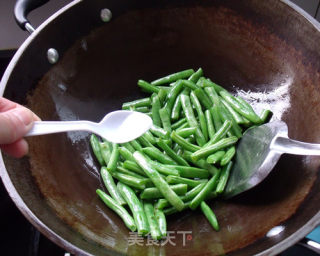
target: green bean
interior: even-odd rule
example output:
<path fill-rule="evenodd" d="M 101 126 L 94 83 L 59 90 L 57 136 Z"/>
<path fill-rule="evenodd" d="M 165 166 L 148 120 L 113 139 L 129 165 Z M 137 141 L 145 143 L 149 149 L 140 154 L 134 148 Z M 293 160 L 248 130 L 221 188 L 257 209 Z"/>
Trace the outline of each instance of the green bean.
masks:
<path fill-rule="evenodd" d="M 136 226 L 137 226 L 138 234 L 145 235 L 149 233 L 149 227 L 147 218 L 144 211 L 142 203 L 140 201 L 133 190 L 128 186 L 120 182 L 118 182 L 117 187 L 125 201 L 126 201 L 133 215 Z"/>
<path fill-rule="evenodd" d="M 171 205 L 175 207 L 178 211 L 180 211 L 184 208 L 184 204 L 177 194 L 172 190 L 168 184 L 160 175 L 154 168 L 152 168 L 148 162 L 148 159 L 144 157 L 144 155 L 137 151 L 133 155 L 136 161 L 140 167 L 144 170 L 148 177 L 152 180 L 155 185 L 160 191 L 164 197 L 165 198 L 169 201 Z M 171 176 L 174 177 L 176 176 Z"/>
<path fill-rule="evenodd" d="M 176 164 L 176 163 L 172 158 L 167 155 L 163 153 L 158 149 L 154 147 L 145 147 L 147 148 L 143 148 L 142 151 L 144 153 L 153 159 L 158 161 L 164 164 Z"/>
<path fill-rule="evenodd" d="M 142 136 L 143 136 L 152 144 L 156 144 L 156 140 L 155 138 L 149 130 L 145 132 Z"/>
<path fill-rule="evenodd" d="M 153 147 L 153 145 L 146 137 L 145 135 L 144 137 L 144 133 L 143 135 L 136 139 L 143 147 Z"/>
<path fill-rule="evenodd" d="M 223 157 L 220 162 L 220 165 L 223 166 L 227 164 L 231 161 L 234 156 L 236 152 L 236 150 L 234 146 L 233 146 L 228 149 Z"/>
<path fill-rule="evenodd" d="M 238 138 L 234 136 L 231 137 L 222 139 L 219 141 L 213 144 L 206 147 L 202 148 L 197 151 L 193 153 L 192 152 L 191 158 L 196 161 L 200 159 L 200 158 L 207 157 L 207 156 L 220 150 L 233 145 L 237 142 Z"/>
<path fill-rule="evenodd" d="M 182 82 L 183 81 L 179 80 L 174 85 L 167 96 L 167 101 L 164 108 L 166 109 L 170 117 L 171 117 L 172 108 L 173 108 L 175 102 L 177 97 L 183 88 Z"/>
<path fill-rule="evenodd" d="M 166 177 L 166 181 L 170 184 L 185 184 L 193 188 L 202 183 L 208 181 L 207 179 L 199 179 L 195 180 L 187 178 L 181 178 L 183 177 L 169 175 L 169 176 Z"/>
<path fill-rule="evenodd" d="M 219 130 L 221 128 L 222 124 L 222 122 L 220 118 L 218 105 L 216 105 L 211 108 L 210 109 L 210 110 L 212 117 L 215 129 L 215 130 Z"/>
<path fill-rule="evenodd" d="M 136 151 L 134 147 L 128 142 L 122 144 L 121 145 L 127 149 L 132 153 Z"/>
<path fill-rule="evenodd" d="M 163 196 L 159 189 L 155 187 L 150 187 L 152 188 L 148 188 L 144 189 L 140 195 L 140 198 L 143 199 L 157 199 L 163 197 Z M 176 184 L 178 185 L 173 185 L 169 187 L 178 195 L 184 195 L 188 192 L 187 191 L 188 186 L 185 184 Z"/>
<path fill-rule="evenodd" d="M 249 104 L 245 106 L 237 101 L 241 98 L 237 98 L 233 96 L 229 93 L 225 91 L 221 91 L 220 94 L 224 100 L 230 104 L 236 112 L 240 113 L 241 115 L 245 117 L 252 122 L 256 124 L 262 123 L 261 122 L 261 120 L 259 116 L 257 115 Z"/>
<path fill-rule="evenodd" d="M 116 169 L 119 157 L 119 149 L 118 144 L 114 143 L 112 143 L 112 147 L 113 147 L 109 162 L 108 162 L 107 166 L 107 170 L 111 172 L 112 174 Z"/>
<path fill-rule="evenodd" d="M 166 207 L 169 207 L 170 205 L 170 204 L 166 199 L 162 198 L 160 198 L 157 202 L 156 204 L 155 202 L 155 209 L 159 209 L 161 210 Z"/>
<path fill-rule="evenodd" d="M 166 91 L 166 95 L 167 94 L 171 91 L 172 87 L 170 87 L 172 84 L 173 87 L 174 83 L 174 82 L 171 84 L 170 85 L 170 86 L 167 85 L 156 86 L 160 89 L 162 89 Z"/>
<path fill-rule="evenodd" d="M 222 151 L 218 151 L 212 154 L 207 157 L 207 163 L 214 164 L 218 163 L 224 156 L 225 155 L 225 151 L 221 150 Z"/>
<path fill-rule="evenodd" d="M 213 87 L 205 87 L 204 90 L 207 94 L 209 98 L 214 105 L 218 106 L 220 105 L 220 101 L 219 96 L 216 92 Z M 206 81 L 205 79 L 205 81 L 204 84 Z"/>
<path fill-rule="evenodd" d="M 166 215 L 171 215 L 178 212 L 177 209 L 176 209 L 173 207 L 168 207 L 170 208 L 163 209 L 163 213 Z M 187 209 L 189 207 L 190 201 L 189 202 L 185 202 L 183 207 L 181 211 Z"/>
<path fill-rule="evenodd" d="M 150 132 L 154 134 L 156 136 L 160 138 L 166 139 L 170 138 L 170 133 L 162 128 L 155 125 L 152 125 L 150 129 Z"/>
<path fill-rule="evenodd" d="M 271 118 L 273 114 L 271 110 L 265 109 L 263 109 L 260 114 L 261 123 L 265 123 L 269 121 Z"/>
<path fill-rule="evenodd" d="M 196 145 L 190 143 L 180 136 L 174 131 L 171 134 L 171 138 L 178 144 L 183 148 L 188 150 L 194 152 L 200 149 L 200 147 Z"/>
<path fill-rule="evenodd" d="M 214 175 L 220 170 L 215 167 L 215 166 L 208 163 L 203 159 L 202 159 L 195 161 L 191 158 L 192 152 L 185 150 L 183 153 L 183 158 L 192 163 L 200 168 L 202 168 L 208 170 L 211 175 Z"/>
<path fill-rule="evenodd" d="M 186 78 L 191 76 L 194 72 L 194 70 L 193 69 L 189 69 L 187 70 L 186 70 L 175 73 L 169 75 L 158 79 L 151 82 L 151 84 L 156 85 L 158 85 L 170 83 L 177 81 L 177 80 Z"/>
<path fill-rule="evenodd" d="M 121 156 L 126 160 L 134 161 L 134 159 L 131 152 L 125 147 L 119 147 L 118 149 Z"/>
<path fill-rule="evenodd" d="M 220 179 L 216 189 L 216 193 L 218 194 L 222 194 L 224 190 L 227 183 L 233 163 L 231 160 L 227 165 L 223 166 L 221 173 Z"/>
<path fill-rule="evenodd" d="M 195 210 L 204 199 L 214 190 L 217 185 L 219 180 L 220 172 L 218 172 L 209 180 L 203 188 L 192 200 L 189 206 L 192 210 Z"/>
<path fill-rule="evenodd" d="M 206 201 L 202 201 L 200 205 L 201 209 L 203 213 L 204 214 L 211 225 L 216 231 L 219 231 L 219 225 L 216 217 L 214 213 L 211 209 L 205 202 Z"/>
<path fill-rule="evenodd" d="M 164 143 L 164 141 L 160 139 L 157 143 L 158 146 L 170 157 L 177 163 L 184 166 L 189 166 L 189 164 L 181 157 L 174 152 L 168 145 Z"/>
<path fill-rule="evenodd" d="M 146 175 L 142 169 L 137 165 L 135 161 L 134 162 L 132 161 L 127 160 L 125 161 L 124 161 L 122 165 L 123 165 L 123 167 L 134 172 L 143 176 L 147 176 Z"/>
<path fill-rule="evenodd" d="M 169 167 L 178 170 L 180 176 L 186 178 L 198 178 L 202 179 L 203 178 L 205 179 L 209 177 L 209 171 L 205 169 L 187 166 L 169 165 L 167 166 Z"/>
<path fill-rule="evenodd" d="M 204 146 L 205 147 L 206 147 L 213 144 L 217 142 L 221 139 L 224 138 L 227 133 L 231 127 L 232 123 L 230 120 L 226 120 L 221 127 L 214 135 Z"/>
<path fill-rule="evenodd" d="M 138 80 L 138 83 L 137 83 L 139 87 L 143 89 L 143 91 L 150 93 L 158 93 L 160 89 L 156 86 L 149 83 L 143 80 Z"/>
<path fill-rule="evenodd" d="M 101 166 L 104 165 L 104 162 L 100 149 L 99 141 L 96 135 L 92 134 L 90 138 L 90 141 L 91 147 L 96 158 Z"/>
<path fill-rule="evenodd" d="M 229 112 L 232 116 L 235 121 L 239 124 L 244 124 L 246 123 L 243 117 L 232 108 L 229 103 L 224 100 L 221 97 L 221 101 L 225 107 Z"/>
<path fill-rule="evenodd" d="M 167 108 L 161 108 L 159 111 L 161 121 L 162 125 L 162 126 L 166 131 L 171 132 L 171 123 L 170 116 L 167 110 Z"/>
<path fill-rule="evenodd" d="M 173 120 L 177 120 L 179 118 L 181 110 L 182 104 L 181 106 L 181 101 L 179 95 L 177 95 L 175 102 L 172 109 L 171 115 L 171 119 Z M 190 91 L 190 89 L 188 88 L 184 88 L 181 93 L 181 94 L 188 95 Z"/>
<path fill-rule="evenodd" d="M 223 122 L 227 120 L 230 120 L 232 123 L 232 125 L 230 129 L 232 135 L 233 135 L 239 138 L 242 137 L 242 130 L 238 124 L 236 122 L 231 115 L 222 104 L 218 106 L 218 109 L 220 118 Z"/>
<path fill-rule="evenodd" d="M 172 108 L 171 117 L 172 120 L 178 120 L 180 115 L 182 105 L 181 107 L 181 103 L 180 98 L 178 95 L 175 100 L 175 102 Z"/>
<path fill-rule="evenodd" d="M 181 126 L 176 129 L 176 133 L 177 132 L 181 130 L 186 128 L 190 128 L 188 123 L 186 121 L 185 123 L 181 125 Z M 193 127 L 197 129 L 196 130 L 198 129 L 195 127 Z"/>
<path fill-rule="evenodd" d="M 134 111 L 143 113 L 147 113 L 150 112 L 150 108 L 146 106 L 142 107 L 136 107 L 134 110 Z"/>
<path fill-rule="evenodd" d="M 142 107 L 147 106 L 148 108 L 151 104 L 151 100 L 148 96 L 148 98 L 139 99 L 129 102 L 127 102 L 122 105 L 122 109 L 127 110 L 129 110 L 131 106 L 132 107 Z"/>
<path fill-rule="evenodd" d="M 158 223 L 156 219 L 154 208 L 152 204 L 148 202 L 145 202 L 144 205 L 144 211 L 149 225 L 151 236 L 154 240 L 158 240 L 162 238 L 162 235 L 159 228 Z"/>
<path fill-rule="evenodd" d="M 109 145 L 112 143 L 108 142 L 99 142 L 99 144 L 101 155 L 103 159 L 104 163 L 108 163 L 109 162 L 112 150 L 112 146 Z"/>
<path fill-rule="evenodd" d="M 192 90 L 194 90 L 198 88 L 199 88 L 195 83 L 189 80 L 180 80 L 182 81 L 182 85 L 186 88 L 188 88 Z"/>
<path fill-rule="evenodd" d="M 204 114 L 202 110 L 202 108 L 198 99 L 194 92 L 192 92 L 191 91 L 190 96 L 191 101 L 197 112 L 200 125 L 201 130 L 204 137 L 207 142 L 208 139 L 208 130 L 206 120 Z"/>
<path fill-rule="evenodd" d="M 148 179 L 147 177 L 130 170 L 126 168 L 122 165 L 123 166 L 117 166 L 117 173 L 124 174 L 140 179 L 144 180 L 145 186 L 148 182 L 144 179 Z"/>
<path fill-rule="evenodd" d="M 165 215 L 162 210 L 158 209 L 155 209 L 155 214 L 159 229 L 162 237 L 166 237 L 167 235 L 167 224 Z"/>
<path fill-rule="evenodd" d="M 151 161 L 149 162 L 152 167 L 153 168 L 155 169 L 160 173 L 164 175 L 169 175 L 178 176 L 180 175 L 178 171 L 176 169 L 172 168 L 170 168 L 166 166 L 154 161 Z"/>
<path fill-rule="evenodd" d="M 174 130 L 181 126 L 183 124 L 187 122 L 187 119 L 185 118 L 181 118 L 181 119 L 174 123 L 173 123 L 171 127 L 173 128 L 171 129 L 175 129 Z"/>
<path fill-rule="evenodd" d="M 199 184 L 186 193 L 185 195 L 181 196 L 180 197 L 183 202 L 186 202 L 192 200 L 202 189 L 205 185 L 206 183 L 204 182 Z M 158 209 L 163 209 L 170 206 L 170 203 L 165 199 L 162 198 L 158 200 L 155 207 Z"/>
<path fill-rule="evenodd" d="M 158 96 L 160 103 L 160 104 L 164 104 L 165 100 L 167 96 L 167 92 L 168 93 L 165 89 L 161 88 L 160 89 L 157 96 Z"/>
<path fill-rule="evenodd" d="M 205 116 L 207 125 L 208 135 L 209 139 L 212 139 L 215 133 L 215 129 L 214 127 L 212 118 L 210 110 L 207 109 L 205 112 Z"/>
<path fill-rule="evenodd" d="M 137 189 L 142 190 L 146 188 L 146 183 L 147 185 L 148 179 L 146 178 L 139 178 L 126 174 L 125 174 L 118 171 L 116 172 L 110 172 L 113 177 L 119 181 L 127 185 Z"/>
<path fill-rule="evenodd" d="M 200 78 L 201 77 L 203 76 L 203 72 L 202 68 L 200 68 L 188 78 L 188 80 L 194 83 L 197 83 Z"/>
<path fill-rule="evenodd" d="M 212 103 L 207 95 L 202 88 L 198 88 L 194 90 L 195 95 L 197 96 L 200 102 L 206 109 L 210 109 L 212 107 L 213 103 Z"/>
<path fill-rule="evenodd" d="M 198 123 L 194 115 L 194 113 L 191 104 L 190 97 L 187 95 L 180 94 L 180 98 L 182 105 L 182 107 L 186 117 L 188 123 L 190 127 L 198 127 Z"/>
<path fill-rule="evenodd" d="M 136 231 L 137 228 L 134 220 L 124 207 L 123 207 L 115 200 L 106 194 L 106 193 L 99 189 L 97 189 L 96 192 L 103 202 L 112 210 L 118 214 L 118 216 L 122 219 L 125 224 L 132 232 Z"/>
<path fill-rule="evenodd" d="M 210 86 L 214 88 L 217 93 L 220 93 L 222 91 L 226 91 L 226 89 L 225 89 L 219 85 L 218 85 L 210 80 L 211 79 L 206 79 L 206 82 L 204 83 L 204 87 Z"/>
<path fill-rule="evenodd" d="M 142 146 L 140 144 L 137 140 L 133 140 L 129 142 L 133 147 L 134 149 L 138 151 L 142 150 Z"/>
<path fill-rule="evenodd" d="M 185 138 L 195 134 L 197 128 L 195 127 L 189 127 L 187 128 L 183 128 L 176 131 L 177 134 L 183 138 Z"/>
<path fill-rule="evenodd" d="M 161 110 L 161 105 L 160 100 L 157 94 L 156 96 L 152 97 L 152 106 L 151 110 L 152 112 L 152 116 L 153 124 L 159 126 L 161 126 L 161 120 L 159 112 L 160 108 Z"/>
<path fill-rule="evenodd" d="M 104 184 L 109 193 L 114 200 L 121 205 L 127 204 L 126 203 L 125 201 L 122 197 L 116 186 L 116 185 L 112 177 L 112 176 L 105 167 L 102 167 L 100 171 L 101 176 Z"/>

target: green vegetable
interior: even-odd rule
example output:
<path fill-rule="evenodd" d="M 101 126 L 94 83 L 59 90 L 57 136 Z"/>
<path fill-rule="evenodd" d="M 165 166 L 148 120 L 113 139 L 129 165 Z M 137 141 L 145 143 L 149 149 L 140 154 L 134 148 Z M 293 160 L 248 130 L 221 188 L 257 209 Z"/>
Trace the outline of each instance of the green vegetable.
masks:
<path fill-rule="evenodd" d="M 228 150 L 227 150 L 225 154 L 222 158 L 220 162 L 220 165 L 223 166 L 227 164 L 231 161 L 234 156 L 236 152 L 235 146 L 230 147 Z"/>
<path fill-rule="evenodd" d="M 120 218 L 122 219 L 125 224 L 132 232 L 136 231 L 137 228 L 134 220 L 124 207 L 123 207 L 112 198 L 106 194 L 106 193 L 99 189 L 97 189 L 96 192 L 104 203 L 112 210 L 117 213 Z"/>
<path fill-rule="evenodd" d="M 158 240 L 162 238 L 162 236 L 155 214 L 154 208 L 152 204 L 148 202 L 145 202 L 144 205 L 144 209 L 148 222 L 150 230 L 151 236 L 154 240 Z"/>
<path fill-rule="evenodd" d="M 165 215 L 162 210 L 158 209 L 155 209 L 155 214 L 159 229 L 162 237 L 166 237 L 167 235 L 167 224 Z"/>
<path fill-rule="evenodd" d="M 188 162 L 174 152 L 164 141 L 160 139 L 157 143 L 158 146 L 170 157 L 177 163 L 184 166 L 189 166 Z"/>
<path fill-rule="evenodd" d="M 137 83 L 139 87 L 143 89 L 143 91 L 151 93 L 158 93 L 160 89 L 158 89 L 160 88 L 147 82 L 143 80 L 138 80 L 138 83 Z"/>
<path fill-rule="evenodd" d="M 153 124 L 160 127 L 162 123 L 161 120 L 159 112 L 160 108 L 161 110 L 161 105 L 160 100 L 157 94 L 156 96 L 152 97 L 152 108 L 151 108 Z"/>
<path fill-rule="evenodd" d="M 227 183 L 228 178 L 230 174 L 231 169 L 233 164 L 231 160 L 229 163 L 222 168 L 221 175 L 219 182 L 216 189 L 216 193 L 219 194 L 223 193 L 225 187 Z"/>
<path fill-rule="evenodd" d="M 225 138 L 213 144 L 206 147 L 200 149 L 195 152 L 191 155 L 191 158 L 196 161 L 197 160 L 201 158 L 206 157 L 211 154 L 227 147 L 234 145 L 237 141 L 238 140 L 237 137 L 233 136 L 234 137 Z"/>
<path fill-rule="evenodd" d="M 125 201 L 126 201 L 133 215 L 134 220 L 139 234 L 144 235 L 148 234 L 150 230 L 149 227 L 147 218 L 144 211 L 142 203 L 140 201 L 133 190 L 128 186 L 120 182 L 118 182 L 117 187 Z"/>
<path fill-rule="evenodd" d="M 100 165 L 104 165 L 104 162 L 100 149 L 99 141 L 96 135 L 92 134 L 90 138 L 90 141 L 91 147 L 95 156 L 98 161 Z"/>
<path fill-rule="evenodd" d="M 127 110 L 129 110 L 131 106 L 132 107 L 142 107 L 147 106 L 148 108 L 151 104 L 151 100 L 148 96 L 148 98 L 139 99 L 129 102 L 127 102 L 122 105 L 122 109 Z"/>
<path fill-rule="evenodd" d="M 119 149 L 118 144 L 114 143 L 112 143 L 112 149 L 113 147 L 112 151 L 109 162 L 108 162 L 107 166 L 107 170 L 111 172 L 112 173 L 116 170 L 117 164 L 119 157 Z"/>
<path fill-rule="evenodd" d="M 219 162 L 224 156 L 225 155 L 225 151 L 221 150 L 222 151 L 218 151 L 207 157 L 207 162 L 211 164 L 215 164 Z"/>
<path fill-rule="evenodd" d="M 197 196 L 193 198 L 189 206 L 192 210 L 195 210 L 201 203 L 215 188 L 216 187 L 219 180 L 220 173 L 218 172 L 209 180 L 203 188 L 197 195 Z"/>
<path fill-rule="evenodd" d="M 153 81 L 150 83 L 153 85 L 160 85 L 174 82 L 180 79 L 183 79 L 191 76 L 194 72 L 194 70 L 193 69 L 189 69 L 187 70 L 186 70 L 175 73 L 169 75 Z"/>
<path fill-rule="evenodd" d="M 122 197 L 116 186 L 111 174 L 109 173 L 105 167 L 102 167 L 100 171 L 101 176 L 104 184 L 112 198 L 119 204 L 122 205 L 126 204 L 125 200 Z"/>
<path fill-rule="evenodd" d="M 140 195 L 141 199 L 157 199 L 163 197 L 159 189 L 155 187 L 150 187 L 152 188 L 148 188 L 144 189 Z M 173 185 L 169 187 L 178 195 L 184 195 L 188 192 L 187 191 L 188 186 L 185 184 L 176 184 L 178 185 Z"/>
<path fill-rule="evenodd" d="M 162 194 L 171 204 L 173 206 L 179 211 L 180 211 L 184 208 L 184 204 L 177 194 L 172 190 L 168 184 L 160 175 L 148 162 L 148 159 L 144 157 L 144 155 L 137 151 L 133 154 L 133 155 L 136 161 L 140 167 L 144 170 L 147 175 L 152 181 L 157 188 L 159 189 Z"/>
<path fill-rule="evenodd" d="M 206 201 L 202 201 L 200 206 L 203 213 L 204 214 L 211 225 L 216 231 L 219 231 L 219 225 L 216 217 L 214 213 L 211 209 L 205 202 Z"/>

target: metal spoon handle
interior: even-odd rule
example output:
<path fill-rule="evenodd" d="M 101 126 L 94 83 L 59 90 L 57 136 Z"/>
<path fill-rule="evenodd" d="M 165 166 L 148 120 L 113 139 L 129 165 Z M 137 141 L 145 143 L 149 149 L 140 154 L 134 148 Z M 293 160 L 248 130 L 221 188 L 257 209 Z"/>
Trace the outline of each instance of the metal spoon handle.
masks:
<path fill-rule="evenodd" d="M 71 131 L 80 131 L 78 130 L 87 131 L 92 131 L 92 127 L 95 123 L 87 121 L 36 121 L 31 129 L 25 136 L 31 136 L 48 134 L 55 133 Z"/>
<path fill-rule="evenodd" d="M 298 155 L 320 155 L 320 144 L 308 143 L 302 142 L 284 137 L 277 137 L 271 145 L 271 149 L 282 153 L 286 153 Z"/>

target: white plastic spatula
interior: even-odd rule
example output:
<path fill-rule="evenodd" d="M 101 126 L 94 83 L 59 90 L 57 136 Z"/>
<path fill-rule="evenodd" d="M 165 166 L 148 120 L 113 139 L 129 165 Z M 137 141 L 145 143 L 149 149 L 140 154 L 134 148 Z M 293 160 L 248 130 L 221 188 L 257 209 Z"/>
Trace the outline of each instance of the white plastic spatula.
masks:
<path fill-rule="evenodd" d="M 93 122 L 89 121 L 36 121 L 33 126 L 31 130 L 25 136 L 31 136 L 40 135 L 63 132 L 72 131 L 86 131 L 94 133 L 102 137 L 111 142 L 118 143 L 124 143 L 135 139 L 140 136 L 148 130 L 152 125 L 152 119 L 148 115 L 141 113 L 132 111 L 122 110 L 110 112 L 98 123 Z"/>

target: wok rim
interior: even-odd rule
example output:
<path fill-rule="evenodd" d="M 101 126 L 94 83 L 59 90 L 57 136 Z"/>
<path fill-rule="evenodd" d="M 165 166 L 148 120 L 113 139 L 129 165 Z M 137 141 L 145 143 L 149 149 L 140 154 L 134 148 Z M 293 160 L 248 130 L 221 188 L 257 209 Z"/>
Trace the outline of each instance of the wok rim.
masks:
<path fill-rule="evenodd" d="M 26 204 L 17 191 L 10 178 L 3 160 L 3 154 L 0 149 L 0 174 L 3 184 L 12 200 L 21 213 L 25 216 L 27 220 L 49 239 L 69 252 L 78 255 L 93 255 L 74 245 L 56 233 L 38 218 Z M 62 14 L 83 1 L 84 0 L 74 0 L 63 7 L 48 18 L 30 35 L 28 37 L 17 50 L 5 71 L 5 72 L 0 82 L 0 97 L 2 97 L 4 93 L 8 80 L 15 68 L 16 64 L 26 49 L 32 42 L 46 27 L 50 23 Z M 315 215 L 299 229 L 289 236 L 271 247 L 255 255 L 257 256 L 270 255 L 277 255 L 298 242 L 311 232 L 314 228 L 320 224 L 320 209 L 316 215 Z M 289 0 L 278 0 L 291 8 L 304 18 L 320 33 L 320 23 L 304 10 Z"/>

